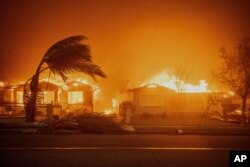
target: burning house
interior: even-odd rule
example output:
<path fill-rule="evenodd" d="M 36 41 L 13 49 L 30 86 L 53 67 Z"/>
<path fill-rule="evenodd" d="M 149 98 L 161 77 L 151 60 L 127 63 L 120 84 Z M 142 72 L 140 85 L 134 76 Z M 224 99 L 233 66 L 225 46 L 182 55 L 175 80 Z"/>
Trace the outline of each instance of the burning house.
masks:
<path fill-rule="evenodd" d="M 147 113 L 154 114 L 163 112 L 167 112 L 171 110 L 172 110 L 173 96 L 175 92 L 172 90 L 156 84 L 150 84 L 142 87 L 131 89 L 129 91 L 129 101 L 132 101 L 135 107 L 136 114 L 141 115 L 139 114 Z"/>
<path fill-rule="evenodd" d="M 70 112 L 78 110 L 82 111 L 84 110 L 87 112 L 92 112 L 93 110 L 93 90 L 91 86 L 87 84 L 84 84 L 80 82 L 76 81 L 72 81 L 67 84 L 67 88 L 65 92 L 62 95 L 62 97 L 61 102 L 64 107 L 62 107 L 68 110 L 65 110 Z"/>
<path fill-rule="evenodd" d="M 39 114 L 46 114 L 46 108 L 47 104 L 53 104 L 54 115 L 62 116 L 69 112 L 73 112 L 77 110 L 82 111 L 92 112 L 93 106 L 93 93 L 92 88 L 90 85 L 75 81 L 70 82 L 63 86 L 58 85 L 54 83 L 50 83 L 42 80 L 39 84 L 39 90 L 37 100 L 37 109 Z M 24 84 L 13 86 L 2 86 L 0 90 L 0 115 L 13 115 L 20 116 L 24 115 L 24 100 L 23 102 L 24 91 L 23 93 Z M 28 87 L 30 85 L 25 85 Z"/>
<path fill-rule="evenodd" d="M 132 102 L 134 106 L 134 115 L 139 115 L 148 114 L 152 115 L 167 114 L 179 112 L 190 113 L 201 113 L 206 111 L 208 97 L 213 94 L 210 92 L 176 92 L 175 90 L 156 84 L 147 84 L 147 85 L 140 87 L 128 90 L 129 98 L 128 100 Z"/>

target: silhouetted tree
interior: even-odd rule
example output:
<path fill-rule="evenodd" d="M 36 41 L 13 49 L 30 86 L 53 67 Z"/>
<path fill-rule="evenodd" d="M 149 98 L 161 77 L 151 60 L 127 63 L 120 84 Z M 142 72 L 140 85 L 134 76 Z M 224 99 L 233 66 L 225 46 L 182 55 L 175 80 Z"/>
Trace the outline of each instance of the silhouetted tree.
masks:
<path fill-rule="evenodd" d="M 226 51 L 223 47 L 220 51 L 220 56 L 222 59 L 224 63 L 222 67 L 215 75 L 219 82 L 228 86 L 238 95 L 241 97 L 242 101 L 242 107 L 241 105 L 242 114 L 241 123 L 244 124 L 246 123 L 246 115 L 245 117 L 246 105 L 247 97 L 249 96 L 250 92 L 250 38 L 245 38 L 241 39 L 238 46 L 238 50 L 237 54 L 233 54 Z"/>
<path fill-rule="evenodd" d="M 186 112 L 185 114 L 186 108 L 184 104 L 183 106 L 184 101 L 182 92 L 185 91 L 185 85 L 189 80 L 190 75 L 192 72 L 192 68 L 189 67 L 187 63 L 180 65 L 175 66 L 175 81 L 176 91 L 177 93 L 175 95 L 177 99 L 179 99 L 175 107 L 175 116 L 176 118 L 183 117 L 181 118 L 186 117 Z"/>
<path fill-rule="evenodd" d="M 58 42 L 49 48 L 43 57 L 39 65 L 38 66 L 36 71 L 32 78 L 27 81 L 24 87 L 24 99 L 26 95 L 27 102 L 25 106 L 26 120 L 28 122 L 33 122 L 35 117 L 36 109 L 37 96 L 39 89 L 39 74 L 47 69 L 49 69 L 55 74 L 59 74 L 64 81 L 67 79 L 66 74 L 76 72 L 82 72 L 91 76 L 95 81 L 95 76 L 106 77 L 106 76 L 103 72 L 98 65 L 93 64 L 92 59 L 91 53 L 88 45 L 80 43 L 87 38 L 79 35 L 77 36 L 72 36 L 68 38 L 62 40 Z M 26 85 L 30 80 L 30 90 L 31 94 L 27 98 L 27 94 Z"/>

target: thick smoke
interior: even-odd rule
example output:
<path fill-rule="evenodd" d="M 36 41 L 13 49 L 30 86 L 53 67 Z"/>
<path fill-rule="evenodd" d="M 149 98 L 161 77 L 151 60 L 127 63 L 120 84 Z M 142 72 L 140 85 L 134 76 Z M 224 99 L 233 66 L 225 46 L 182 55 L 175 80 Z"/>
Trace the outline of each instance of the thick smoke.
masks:
<path fill-rule="evenodd" d="M 248 1 L 243 1 L 239 2 L 233 1 L 216 1 L 212 2 L 208 1 L 181 1 L 181 4 L 174 1 L 123 1 L 119 2 L 111 0 L 103 2 L 101 1 L 51 1 L 47 0 L 43 1 L 33 1 L 26 4 L 16 0 L 0 2 L 0 19 L 1 23 L 0 40 L 0 80 L 4 80 L 12 82 L 24 81 L 33 75 L 41 58 L 48 48 L 57 41 L 69 36 L 77 34 L 81 34 L 85 35 L 90 39 L 85 42 L 90 45 L 93 54 L 94 62 L 102 67 L 103 71 L 108 75 L 107 79 L 98 78 L 98 83 L 102 92 L 105 105 L 111 105 L 112 98 L 118 98 L 125 89 L 137 87 L 148 78 L 153 76 L 165 70 L 173 76 L 175 67 L 187 64 L 192 67 L 193 71 L 190 77 L 191 84 L 196 84 L 198 80 L 205 79 L 209 84 L 210 71 L 219 64 L 218 51 L 222 45 L 233 49 L 239 38 L 250 34 L 249 29 L 249 19 L 250 17 Z M 235 6 L 239 6 L 236 10 Z"/>

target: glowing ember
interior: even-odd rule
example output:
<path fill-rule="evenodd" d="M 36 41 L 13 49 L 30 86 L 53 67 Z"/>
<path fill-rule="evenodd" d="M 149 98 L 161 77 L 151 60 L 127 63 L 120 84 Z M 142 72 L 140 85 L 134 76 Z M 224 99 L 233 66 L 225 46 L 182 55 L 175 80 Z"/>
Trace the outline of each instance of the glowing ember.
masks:
<path fill-rule="evenodd" d="M 187 83 L 185 83 L 185 81 L 178 80 L 178 77 L 174 76 L 169 76 L 166 71 L 164 71 L 160 73 L 159 74 L 152 77 L 143 82 L 140 86 L 143 86 L 148 85 L 148 87 L 153 87 L 157 86 L 153 84 L 156 84 L 172 89 L 176 91 L 185 92 L 211 92 L 207 89 L 208 85 L 205 80 L 201 80 L 199 81 L 199 85 L 194 85 Z M 182 85 L 182 86 L 181 90 L 178 90 L 177 86 L 177 82 Z"/>

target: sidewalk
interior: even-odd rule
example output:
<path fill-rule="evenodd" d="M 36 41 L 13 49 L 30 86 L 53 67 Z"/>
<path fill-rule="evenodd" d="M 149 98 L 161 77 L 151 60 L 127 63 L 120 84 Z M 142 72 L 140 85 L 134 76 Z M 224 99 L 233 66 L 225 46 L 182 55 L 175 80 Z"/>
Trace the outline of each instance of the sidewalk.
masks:
<path fill-rule="evenodd" d="M 134 126 L 135 129 L 137 134 L 163 134 L 182 135 L 239 135 L 246 136 L 244 135 L 250 136 L 250 127 L 226 127 L 206 126 Z"/>
<path fill-rule="evenodd" d="M 238 123 L 230 122 L 226 122 L 221 120 L 215 119 L 208 119 L 202 120 L 199 118 L 194 118 L 192 119 L 152 119 L 148 120 L 148 119 L 133 120 L 132 124 L 136 130 L 137 134 L 172 134 L 176 135 L 177 134 L 182 135 L 180 134 L 191 135 L 250 135 L 250 127 L 249 125 L 245 126 L 243 126 Z"/>
<path fill-rule="evenodd" d="M 218 120 L 207 120 L 201 124 L 198 119 L 188 123 L 182 120 L 163 120 L 159 121 L 152 119 L 149 120 L 139 120 L 132 122 L 131 126 L 123 126 L 129 131 L 133 134 L 157 134 L 180 135 L 237 135 L 246 136 L 244 135 L 250 136 L 250 126 L 243 127 L 239 124 L 226 122 Z M 39 131 L 40 123 L 27 123 L 24 121 L 6 121 L 0 120 L 0 134 L 33 134 L 40 133 Z M 55 134 L 70 134 L 81 133 L 79 132 L 66 130 L 62 130 Z M 136 129 L 134 131 L 130 129 Z"/>

